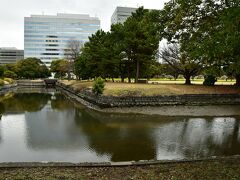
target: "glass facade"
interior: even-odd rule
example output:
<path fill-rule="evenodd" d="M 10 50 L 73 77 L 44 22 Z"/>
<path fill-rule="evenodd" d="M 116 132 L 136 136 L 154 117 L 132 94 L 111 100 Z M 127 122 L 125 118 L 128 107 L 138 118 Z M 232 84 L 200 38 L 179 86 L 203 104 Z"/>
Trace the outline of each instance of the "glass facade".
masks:
<path fill-rule="evenodd" d="M 39 15 L 33 15 L 29 17 L 25 17 L 24 22 L 24 58 L 35 57 L 40 59 L 48 66 L 50 66 L 52 60 L 56 59 L 60 59 L 64 58 L 65 51 L 70 40 L 77 40 L 84 44 L 89 39 L 87 38 L 96 32 L 96 31 L 100 29 L 100 19 L 93 17 L 88 16 L 90 15 L 70 14 L 57 14 L 57 16 Z"/>
<path fill-rule="evenodd" d="M 138 9 L 137 8 L 125 7 L 116 7 L 116 8 L 111 18 L 111 24 L 122 23 L 124 23 L 127 19 L 127 18 L 131 16 L 133 12 L 134 12 Z"/>

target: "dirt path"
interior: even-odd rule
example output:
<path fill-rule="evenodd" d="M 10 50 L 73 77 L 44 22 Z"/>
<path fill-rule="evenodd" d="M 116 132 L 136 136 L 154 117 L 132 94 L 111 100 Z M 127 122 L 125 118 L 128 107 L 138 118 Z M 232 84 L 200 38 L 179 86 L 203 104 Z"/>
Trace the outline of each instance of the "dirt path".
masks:
<path fill-rule="evenodd" d="M 95 179 L 99 180 L 104 179 L 119 180 L 144 179 L 142 180 L 161 179 L 205 179 L 240 179 L 240 158 L 229 158 L 222 160 L 204 161 L 200 162 L 174 163 L 154 165 L 138 166 L 114 167 L 50 167 L 28 168 L 0 168 L 0 179 Z"/>

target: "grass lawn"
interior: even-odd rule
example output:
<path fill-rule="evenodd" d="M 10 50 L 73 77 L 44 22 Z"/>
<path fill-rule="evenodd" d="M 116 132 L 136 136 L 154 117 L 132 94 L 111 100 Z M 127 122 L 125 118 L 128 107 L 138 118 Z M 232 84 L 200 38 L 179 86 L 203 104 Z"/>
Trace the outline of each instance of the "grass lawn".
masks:
<path fill-rule="evenodd" d="M 240 158 L 236 158 L 234 159 L 218 160 L 198 162 L 178 163 L 174 163 L 153 165 L 137 166 L 115 167 L 49 167 L 27 168 L 0 168 L 0 179 L 42 179 L 79 179 L 114 180 L 146 180 L 177 179 L 230 179 L 234 180 L 240 178 L 240 166 L 239 168 Z"/>
<path fill-rule="evenodd" d="M 93 83 L 94 82 L 88 81 L 83 81 L 69 80 L 71 81 L 65 80 L 61 80 L 60 82 L 64 83 L 64 84 L 72 87 L 77 90 L 80 90 L 86 88 L 91 88 Z"/>
<path fill-rule="evenodd" d="M 132 84 L 126 83 L 117 83 L 107 82 L 105 86 L 104 95 L 119 96 L 133 95 L 137 96 L 146 95 L 144 96 L 165 95 L 173 95 L 178 94 L 176 95 L 185 94 L 236 94 L 234 93 L 240 94 L 240 88 L 230 85 L 218 85 L 210 87 L 209 86 L 197 85 L 190 85 L 190 86 L 178 84 L 138 84 L 130 83 Z M 91 88 L 93 83 L 94 82 L 84 81 L 76 81 L 74 80 L 70 81 L 64 80 L 62 82 L 73 87 L 75 89 L 82 90 L 80 89 L 87 88 Z"/>
<path fill-rule="evenodd" d="M 185 83 L 185 79 L 179 79 L 173 80 L 172 78 L 172 80 L 165 78 L 152 78 L 148 81 L 151 85 L 151 83 L 170 84 L 183 84 Z M 218 85 L 233 85 L 237 82 L 234 80 L 227 80 L 229 81 L 219 79 L 218 80 L 215 84 Z M 191 80 L 192 84 L 203 84 L 204 79 L 193 79 Z M 121 80 L 122 79 L 118 78 L 113 79 L 117 82 L 121 82 Z M 111 79 L 107 79 L 109 82 L 113 80 Z M 123 81 L 128 82 L 128 80 L 126 79 Z M 134 82 L 134 79 L 132 79 L 132 82 Z"/>

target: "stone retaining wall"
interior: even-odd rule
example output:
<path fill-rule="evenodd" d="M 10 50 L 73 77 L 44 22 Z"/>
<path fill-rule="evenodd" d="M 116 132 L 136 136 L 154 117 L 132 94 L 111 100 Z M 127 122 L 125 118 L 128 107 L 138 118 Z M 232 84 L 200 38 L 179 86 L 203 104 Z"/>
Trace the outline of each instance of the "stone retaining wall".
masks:
<path fill-rule="evenodd" d="M 11 90 L 16 88 L 17 86 L 17 84 L 13 84 L 9 85 L 5 85 L 1 87 L 0 88 L 0 95 L 3 95 Z"/>
<path fill-rule="evenodd" d="M 94 94 L 88 90 L 83 90 L 79 92 L 75 90 L 71 87 L 59 82 L 58 81 L 57 86 L 63 89 L 92 104 L 102 109 L 104 108 L 121 107 L 133 107 L 152 106 L 156 106 L 179 105 L 186 105 L 190 106 L 197 105 L 195 106 L 210 105 L 240 105 L 240 94 L 194 94 L 176 95 L 142 96 L 126 96 L 122 97 L 108 96 L 98 96 Z"/>
<path fill-rule="evenodd" d="M 17 80 L 17 84 L 18 86 L 22 86 L 23 88 L 23 86 L 30 87 L 45 87 L 45 83 L 44 80 L 37 80 L 39 81 L 33 80 Z"/>

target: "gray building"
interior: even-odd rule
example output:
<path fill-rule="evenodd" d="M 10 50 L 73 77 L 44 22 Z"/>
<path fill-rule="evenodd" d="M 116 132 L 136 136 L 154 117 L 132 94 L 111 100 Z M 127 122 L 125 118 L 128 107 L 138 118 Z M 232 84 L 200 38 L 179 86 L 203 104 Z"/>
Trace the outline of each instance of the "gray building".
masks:
<path fill-rule="evenodd" d="M 100 21 L 98 18 L 83 14 L 60 14 L 54 15 L 33 15 L 24 18 L 24 58 L 35 57 L 41 59 L 49 67 L 53 59 L 61 59 L 65 57 L 68 46 L 69 41 L 74 40 L 80 41 L 83 45 L 87 40 L 88 42 L 88 37 L 95 33 L 96 31 L 100 29 Z"/>
<path fill-rule="evenodd" d="M 124 23 L 128 17 L 130 17 L 134 11 L 135 12 L 137 9 L 138 8 L 124 7 L 116 7 L 116 8 L 111 18 L 111 23 L 113 24 L 120 23 Z"/>
<path fill-rule="evenodd" d="M 11 47 L 3 47 L 1 48 L 0 46 L 0 63 L 1 65 L 6 64 L 11 64 L 15 63 L 19 60 L 23 59 L 24 57 L 24 51 L 22 50 L 18 50 L 17 48 Z"/>

